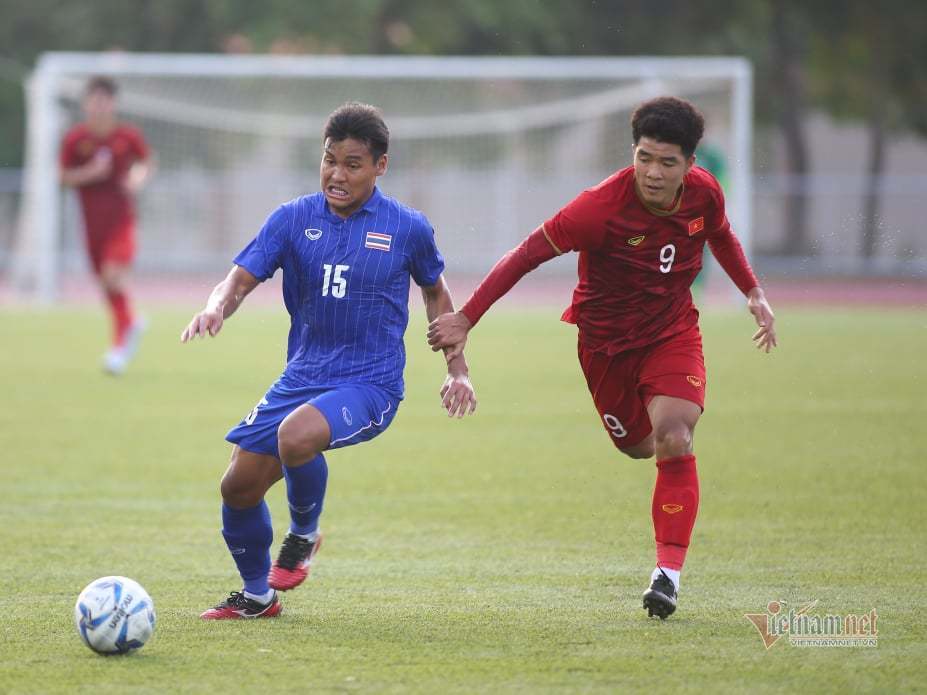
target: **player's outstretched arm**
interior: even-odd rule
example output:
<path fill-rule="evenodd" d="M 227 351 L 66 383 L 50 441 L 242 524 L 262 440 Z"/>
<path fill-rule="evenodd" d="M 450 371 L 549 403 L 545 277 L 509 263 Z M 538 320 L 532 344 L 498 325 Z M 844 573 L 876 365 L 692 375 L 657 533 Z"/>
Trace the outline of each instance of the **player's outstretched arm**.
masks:
<path fill-rule="evenodd" d="M 775 328 L 775 317 L 762 289 L 754 286 L 747 294 L 747 305 L 749 310 L 754 317 L 759 328 L 752 338 L 758 349 L 763 349 L 768 354 L 772 348 L 777 347 L 777 340 Z"/>
<path fill-rule="evenodd" d="M 241 266 L 235 265 L 223 281 L 216 286 L 207 301 L 205 308 L 194 316 L 182 333 L 180 339 L 184 343 L 196 337 L 215 336 L 221 329 L 225 319 L 232 315 L 246 297 L 260 282 L 254 275 Z"/>
<path fill-rule="evenodd" d="M 427 335 L 428 341 L 433 351 L 444 349 L 448 359 L 462 353 L 470 330 L 497 300 L 507 293 L 523 276 L 545 262 L 560 254 L 546 233 L 543 227 L 539 227 L 518 246 L 507 253 L 500 259 L 481 282 L 460 312 L 443 313 L 436 317 L 429 317 L 431 321 Z"/>
<path fill-rule="evenodd" d="M 448 372 L 440 391 L 443 406 L 451 418 L 455 415 L 459 418 L 475 411 L 477 403 L 474 389 L 469 379 L 468 365 L 463 354 L 463 345 L 454 353 L 450 348 L 445 350 Z M 421 288 L 429 321 L 436 319 L 440 314 L 453 315 L 453 302 L 448 287 L 442 275 L 434 286 Z"/>

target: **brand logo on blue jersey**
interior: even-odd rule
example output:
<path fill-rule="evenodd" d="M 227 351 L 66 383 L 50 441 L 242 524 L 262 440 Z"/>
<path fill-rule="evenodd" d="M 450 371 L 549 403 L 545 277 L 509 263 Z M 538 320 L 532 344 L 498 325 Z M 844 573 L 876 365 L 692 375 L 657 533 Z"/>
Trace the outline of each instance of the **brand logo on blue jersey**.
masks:
<path fill-rule="evenodd" d="M 306 228 L 305 233 L 306 237 L 314 241 L 319 239 L 323 233 L 321 229 L 311 228 Z"/>

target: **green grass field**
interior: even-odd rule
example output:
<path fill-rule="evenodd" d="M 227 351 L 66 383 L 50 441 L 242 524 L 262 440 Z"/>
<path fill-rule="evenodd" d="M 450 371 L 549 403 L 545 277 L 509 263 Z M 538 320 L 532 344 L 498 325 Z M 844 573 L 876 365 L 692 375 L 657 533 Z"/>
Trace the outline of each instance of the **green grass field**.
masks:
<path fill-rule="evenodd" d="M 620 692 L 917 691 L 927 682 L 925 451 L 927 447 L 927 316 L 899 311 L 780 311 L 781 349 L 767 357 L 751 347 L 748 315 L 710 314 L 703 319 L 709 373 L 708 408 L 696 435 L 703 498 L 676 614 L 664 623 L 647 617 L 639 602 L 653 562 L 650 504 L 654 464 L 620 457 L 599 425 L 574 356 L 574 335 L 552 309 L 490 314 L 475 332 L 468 354 L 481 405 L 472 420 L 450 421 L 438 406 L 443 364 L 424 347 L 422 314 L 413 315 L 405 402 L 388 433 L 373 442 L 333 453 L 325 515 L 326 542 L 309 583 L 285 596 L 280 620 L 204 623 L 196 615 L 240 585 L 220 535 L 218 483 L 229 453 L 223 433 L 252 407 L 282 367 L 285 321 L 280 312 L 244 307 L 217 340 L 182 346 L 177 342 L 187 311 L 156 311 L 139 360 L 122 380 L 100 375 L 97 362 L 107 328 L 99 312 L 0 312 L 2 497 L 0 508 L 0 693 L 23 692 Z M 83 646 L 72 624 L 73 603 L 84 584 L 107 573 L 128 575 L 144 585 L 155 599 L 159 624 L 149 645 L 129 657 L 99 658 Z M 762 613 L 773 598 L 797 607 L 817 598 L 816 613 L 878 613 L 879 647 L 803 649 L 781 642 L 767 651 L 744 613 Z M 288 520 L 281 486 L 269 495 L 278 539 Z"/>

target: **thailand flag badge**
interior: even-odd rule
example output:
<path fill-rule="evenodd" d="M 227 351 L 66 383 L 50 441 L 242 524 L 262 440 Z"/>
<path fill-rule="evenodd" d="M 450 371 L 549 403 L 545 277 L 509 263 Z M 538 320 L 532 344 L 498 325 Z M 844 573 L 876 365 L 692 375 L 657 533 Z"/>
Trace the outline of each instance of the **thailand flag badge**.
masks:
<path fill-rule="evenodd" d="M 367 232 L 365 242 L 365 248 L 377 249 L 383 251 L 390 251 L 392 236 L 387 234 L 372 232 Z"/>

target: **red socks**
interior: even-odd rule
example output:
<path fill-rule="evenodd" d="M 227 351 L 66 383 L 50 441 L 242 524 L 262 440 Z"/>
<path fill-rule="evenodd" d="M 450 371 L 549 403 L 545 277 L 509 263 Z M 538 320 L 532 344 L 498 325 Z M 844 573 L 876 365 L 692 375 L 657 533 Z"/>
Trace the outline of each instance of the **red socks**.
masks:
<path fill-rule="evenodd" d="M 114 331 L 113 336 L 113 345 L 118 347 L 124 344 L 126 334 L 133 322 L 133 318 L 128 298 L 124 292 L 107 292 L 106 297 L 109 305 L 113 320 Z"/>
<path fill-rule="evenodd" d="M 699 499 L 699 489 L 695 455 L 691 454 L 656 461 L 658 471 L 653 495 L 652 512 L 656 543 L 657 566 L 681 571 L 684 562 L 690 538 L 697 514 Z"/>

